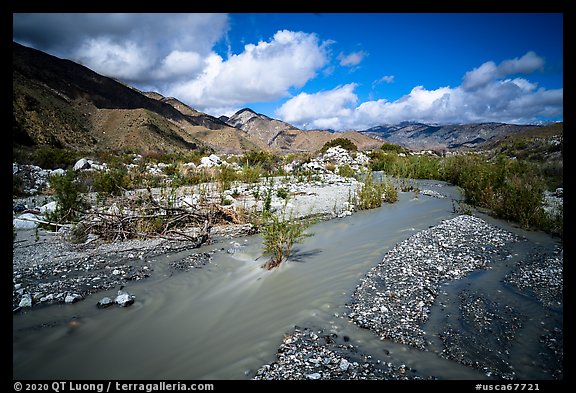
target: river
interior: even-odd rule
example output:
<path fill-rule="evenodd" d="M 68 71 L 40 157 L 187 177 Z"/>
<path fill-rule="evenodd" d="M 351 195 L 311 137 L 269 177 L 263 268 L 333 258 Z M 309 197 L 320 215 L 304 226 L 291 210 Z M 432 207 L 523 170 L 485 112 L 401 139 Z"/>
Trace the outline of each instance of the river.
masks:
<path fill-rule="evenodd" d="M 422 182 L 427 188 L 451 196 L 447 199 L 401 192 L 399 201 L 374 210 L 359 212 L 345 218 L 321 222 L 309 228 L 314 235 L 297 246 L 291 260 L 272 272 L 262 269 L 261 242 L 258 235 L 235 240 L 243 246 L 233 254 L 222 251 L 214 253 L 212 262 L 202 268 L 172 275 L 167 265 L 194 253 L 231 248 L 230 241 L 165 256 L 149 261 L 155 272 L 152 278 L 127 285 L 126 289 L 137 296 L 135 304 L 127 308 L 96 309 L 95 303 L 105 295 L 114 296 L 113 291 L 92 295 L 84 301 L 70 305 L 53 305 L 21 313 L 13 317 L 13 378 L 21 379 L 249 379 L 262 364 L 271 362 L 282 339 L 295 325 L 323 326 L 340 335 L 346 335 L 368 353 L 381 352 L 383 344 L 390 356 L 424 373 L 446 379 L 477 379 L 485 376 L 479 371 L 439 357 L 434 353 L 376 339 L 371 332 L 359 328 L 341 316 L 346 312 L 346 304 L 362 276 L 381 261 L 386 252 L 415 233 L 455 216 L 452 199 L 459 198 L 456 188 L 438 182 Z M 492 223 L 533 238 L 543 244 L 553 245 L 556 241 L 541 233 L 527 233 L 498 220 L 482 217 Z M 490 272 L 499 278 L 505 271 Z"/>

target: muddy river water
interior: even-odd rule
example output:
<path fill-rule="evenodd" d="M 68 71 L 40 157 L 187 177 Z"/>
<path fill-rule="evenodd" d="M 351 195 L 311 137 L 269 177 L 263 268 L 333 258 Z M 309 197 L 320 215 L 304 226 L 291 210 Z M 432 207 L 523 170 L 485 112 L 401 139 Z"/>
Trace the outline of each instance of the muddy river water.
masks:
<path fill-rule="evenodd" d="M 236 239 L 240 245 L 233 252 L 219 251 L 213 254 L 211 263 L 203 267 L 176 274 L 168 268 L 168 264 L 194 253 L 233 248 L 230 241 L 210 245 L 199 249 L 164 255 L 148 261 L 155 274 L 147 280 L 127 283 L 126 289 L 137 297 L 135 305 L 125 308 L 97 309 L 95 303 L 105 295 L 113 296 L 117 290 L 91 295 L 86 300 L 70 305 L 53 305 L 15 314 L 13 318 L 13 378 L 19 379 L 250 379 L 261 365 L 272 362 L 284 336 L 296 326 L 321 326 L 341 336 L 346 336 L 365 353 L 405 364 L 423 374 L 442 379 L 477 379 L 488 378 L 483 371 L 437 355 L 442 349 L 438 335 L 447 322 L 458 329 L 458 320 L 448 321 L 443 316 L 454 306 L 463 286 L 473 291 L 489 294 L 493 302 L 511 304 L 526 318 L 522 332 L 516 336 L 524 344 L 514 346 L 510 357 L 518 378 L 536 379 L 551 378 L 550 372 L 539 366 L 537 359 L 539 335 L 529 333 L 543 324 L 562 325 L 562 307 L 544 309 L 535 299 L 520 294 L 502 280 L 517 260 L 534 245 L 548 250 L 557 245 L 558 240 L 541 233 L 521 231 L 504 222 L 481 216 L 484 220 L 528 239 L 515 245 L 515 257 L 490 269 L 476 272 L 463 279 L 443 287 L 425 328 L 432 337 L 430 350 L 425 351 L 377 338 L 372 332 L 358 327 L 345 317 L 348 302 L 358 282 L 396 244 L 416 233 L 456 216 L 452 198 L 460 198 L 455 188 L 431 181 L 425 186 L 450 197 L 442 198 L 401 192 L 399 202 L 343 218 L 318 223 L 309 230 L 315 234 L 298 245 L 290 261 L 274 271 L 266 271 L 260 267 L 264 262 L 259 235 Z"/>

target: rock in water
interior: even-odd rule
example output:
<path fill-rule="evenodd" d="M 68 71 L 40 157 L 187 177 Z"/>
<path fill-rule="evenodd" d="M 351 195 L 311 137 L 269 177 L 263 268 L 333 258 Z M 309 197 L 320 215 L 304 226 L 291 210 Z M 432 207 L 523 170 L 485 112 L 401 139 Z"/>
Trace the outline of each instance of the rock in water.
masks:
<path fill-rule="evenodd" d="M 126 292 L 122 290 L 118 290 L 118 295 L 115 299 L 115 303 L 122 307 L 126 307 L 132 305 L 135 301 L 133 296 Z"/>
<path fill-rule="evenodd" d="M 67 294 L 67 296 L 65 298 L 65 303 L 70 304 L 78 302 L 80 300 L 82 300 L 82 296 L 81 295 L 72 293 L 73 294 Z"/>
<path fill-rule="evenodd" d="M 19 302 L 19 307 L 31 307 L 32 305 L 32 298 L 30 294 L 24 294 L 21 299 L 20 304 Z"/>
<path fill-rule="evenodd" d="M 104 297 L 97 303 L 97 307 L 100 308 L 105 308 L 109 307 L 114 304 L 114 301 L 109 297 Z"/>

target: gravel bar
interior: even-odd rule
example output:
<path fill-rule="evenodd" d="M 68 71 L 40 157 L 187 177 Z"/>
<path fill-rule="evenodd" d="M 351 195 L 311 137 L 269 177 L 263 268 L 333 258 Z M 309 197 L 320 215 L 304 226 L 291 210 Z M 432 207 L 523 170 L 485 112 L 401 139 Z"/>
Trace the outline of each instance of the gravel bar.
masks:
<path fill-rule="evenodd" d="M 423 379 L 416 375 L 415 371 L 401 364 L 399 365 L 374 359 L 370 356 L 358 352 L 358 348 L 349 343 L 349 337 L 338 337 L 335 333 L 327 334 L 321 329 L 303 328 L 296 326 L 290 334 L 285 336 L 276 354 L 277 360 L 258 369 L 253 379 L 258 380 L 367 380 L 375 379 L 398 380 Z"/>
<path fill-rule="evenodd" d="M 387 253 L 382 262 L 368 272 L 356 288 L 349 306 L 348 317 L 358 326 L 369 329 L 382 338 L 424 349 L 427 344 L 426 333 L 420 328 L 427 320 L 441 283 L 461 278 L 474 270 L 487 268 L 492 258 L 504 244 L 517 240 L 517 236 L 493 226 L 478 218 L 466 215 L 461 215 L 414 235 L 405 241 L 400 243 Z"/>

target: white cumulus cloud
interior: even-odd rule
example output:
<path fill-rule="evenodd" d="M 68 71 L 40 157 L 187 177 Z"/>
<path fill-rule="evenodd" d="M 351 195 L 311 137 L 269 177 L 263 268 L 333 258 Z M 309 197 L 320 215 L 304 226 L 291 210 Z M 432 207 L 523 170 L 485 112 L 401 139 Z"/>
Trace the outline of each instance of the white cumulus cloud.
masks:
<path fill-rule="evenodd" d="M 197 74 L 204 67 L 204 60 L 201 55 L 196 52 L 186 51 L 174 50 L 163 59 L 160 66 L 156 72 L 156 78 L 163 79 L 178 76 L 188 76 Z"/>
<path fill-rule="evenodd" d="M 531 50 L 521 57 L 504 61 L 497 65 L 492 61 L 486 62 L 479 67 L 468 72 L 464 75 L 462 87 L 466 89 L 473 89 L 484 86 L 488 83 L 508 75 L 519 74 L 528 74 L 543 68 L 544 63 L 544 59 L 535 54 Z"/>
<path fill-rule="evenodd" d="M 353 115 L 354 107 L 359 98 L 353 92 L 357 85 L 355 84 L 347 84 L 328 91 L 323 91 L 313 94 L 301 93 L 287 101 L 279 108 L 277 109 L 276 114 L 289 123 L 294 123 L 309 129 L 316 128 L 328 128 L 341 129 L 344 124 L 344 119 Z"/>
<path fill-rule="evenodd" d="M 289 100 L 277 110 L 277 114 L 283 119 L 297 126 L 310 129 L 319 127 L 323 124 L 331 124 L 330 128 L 341 130 L 350 129 L 360 130 L 383 124 L 394 124 L 403 121 L 417 121 L 427 123 L 444 123 L 499 122 L 525 124 L 533 122 L 539 118 L 548 118 L 561 117 L 563 109 L 563 88 L 546 90 L 525 78 L 508 78 L 507 76 L 530 73 L 542 69 L 544 60 L 531 51 L 521 57 L 504 61 L 497 65 L 491 61 L 485 63 L 464 75 L 462 84 L 456 87 L 445 86 L 435 89 L 427 89 L 423 86 L 416 86 L 409 93 L 394 101 L 388 101 L 384 99 L 365 101 L 356 106 L 359 100 L 354 91 L 357 85 L 353 84 L 338 87 L 330 91 L 313 94 L 301 93 Z"/>
<path fill-rule="evenodd" d="M 171 95 L 177 96 L 198 107 L 232 106 L 247 102 L 268 101 L 287 96 L 291 88 L 300 88 L 317 75 L 318 71 L 327 63 L 328 59 L 325 42 L 320 42 L 316 34 L 280 30 L 268 41 L 261 41 L 257 44 L 246 44 L 242 53 L 231 56 L 226 60 L 213 52 L 206 60 L 206 65 L 201 73 L 196 77 L 174 86 L 169 90 Z"/>
<path fill-rule="evenodd" d="M 83 64 L 89 65 L 91 69 L 101 74 L 113 76 L 117 78 L 136 79 L 140 79 L 149 69 L 151 65 L 150 57 L 146 49 L 134 42 L 128 41 L 117 43 L 113 42 L 107 37 L 87 40 L 79 47 L 75 53 L 75 57 Z"/>

